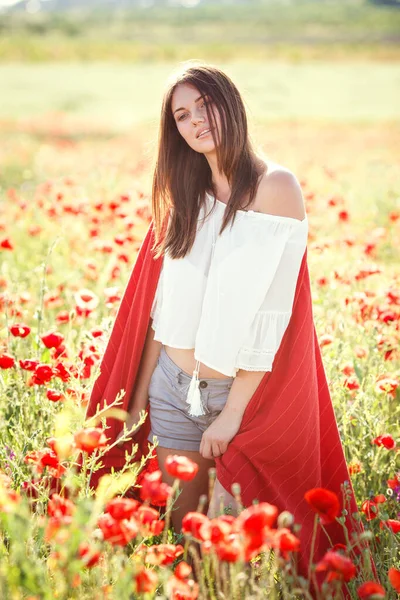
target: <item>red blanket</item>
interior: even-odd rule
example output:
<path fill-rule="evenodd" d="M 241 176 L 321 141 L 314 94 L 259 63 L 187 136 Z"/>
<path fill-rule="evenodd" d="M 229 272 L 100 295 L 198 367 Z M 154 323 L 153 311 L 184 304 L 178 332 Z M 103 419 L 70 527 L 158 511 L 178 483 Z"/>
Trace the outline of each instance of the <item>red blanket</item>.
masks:
<path fill-rule="evenodd" d="M 314 517 L 314 513 L 304 499 L 304 493 L 311 488 L 322 487 L 337 492 L 342 505 L 341 483 L 350 480 L 332 405 L 313 320 L 311 292 L 306 249 L 300 269 L 291 318 L 275 360 L 272 372 L 266 373 L 247 406 L 239 432 L 232 440 L 223 456 L 216 459 L 217 477 L 230 493 L 232 483 L 237 482 L 241 485 L 243 505 L 251 505 L 254 498 L 274 504 L 281 510 L 287 510 L 294 514 L 296 522 L 302 524 L 300 536 L 302 549 L 299 556 L 301 571 L 305 574 L 309 559 Z M 150 312 L 162 264 L 163 257 L 154 260 L 151 249 L 154 239 L 153 226 L 151 222 L 124 293 L 111 335 L 101 363 L 101 373 L 93 387 L 87 410 L 87 417 L 93 416 L 97 408 L 112 402 L 122 388 L 126 391 L 122 408 L 127 409 L 135 381 L 149 323 Z M 123 466 L 125 450 L 131 450 L 131 441 L 121 449 L 115 448 L 103 458 L 104 468 L 93 475 L 91 484 L 96 487 L 100 476 L 109 471 L 112 466 L 117 470 Z M 148 450 L 149 415 L 133 441 L 140 444 L 136 460 Z M 313 561 L 317 562 L 331 545 L 324 533 L 319 535 L 316 541 Z M 342 529 L 336 522 L 325 526 L 333 544 L 345 542 Z M 122 428 L 122 422 L 109 418 L 107 422 L 107 435 L 113 442 Z M 357 513 L 357 507 L 350 482 L 350 510 Z M 348 519 L 347 524 L 350 536 L 353 525 Z"/>

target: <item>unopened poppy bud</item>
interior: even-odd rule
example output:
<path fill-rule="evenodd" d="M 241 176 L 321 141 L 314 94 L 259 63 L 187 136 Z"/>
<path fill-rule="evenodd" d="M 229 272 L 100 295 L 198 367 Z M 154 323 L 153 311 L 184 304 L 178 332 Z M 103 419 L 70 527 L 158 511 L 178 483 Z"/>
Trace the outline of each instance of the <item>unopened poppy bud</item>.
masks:
<path fill-rule="evenodd" d="M 216 468 L 212 467 L 208 469 L 208 471 L 209 479 L 214 480 L 216 479 Z"/>
<path fill-rule="evenodd" d="M 208 497 L 206 494 L 202 494 L 199 498 L 198 506 L 197 508 L 197 512 L 202 512 L 208 501 Z"/>
<path fill-rule="evenodd" d="M 289 528 L 293 525 L 294 521 L 294 516 L 288 511 L 283 511 L 278 517 L 277 521 L 278 527 L 279 528 Z"/>
<path fill-rule="evenodd" d="M 236 496 L 240 495 L 241 491 L 241 487 L 239 483 L 236 482 L 232 484 L 231 489 L 234 496 Z"/>

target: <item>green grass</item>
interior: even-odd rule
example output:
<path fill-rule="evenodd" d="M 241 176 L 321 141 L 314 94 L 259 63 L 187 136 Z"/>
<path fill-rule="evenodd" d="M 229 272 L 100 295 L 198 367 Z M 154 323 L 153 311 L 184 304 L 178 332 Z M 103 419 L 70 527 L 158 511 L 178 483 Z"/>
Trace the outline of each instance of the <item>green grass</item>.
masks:
<path fill-rule="evenodd" d="M 264 2 L 249 0 L 242 5 L 233 5 L 229 2 L 200 6 L 190 9 L 177 7 L 108 12 L 99 9 L 89 12 L 82 9 L 63 13 L 47 13 L 2 15 L 0 22 L 0 62 L 21 61 L 36 62 L 52 60 L 157 61 L 181 60 L 188 55 L 200 55 L 206 59 L 229 60 L 251 59 L 260 61 L 277 57 L 292 61 L 329 58 L 344 59 L 346 55 L 375 60 L 400 58 L 400 11 L 397 7 L 371 5 L 360 0 L 346 0 L 332 2 L 314 1 L 277 2 L 271 0 Z"/>
<path fill-rule="evenodd" d="M 0 80 L 2 84 L 2 100 L 0 106 L 0 119 L 8 120 L 41 116 L 56 112 L 98 123 L 111 131 L 123 130 L 132 125 L 145 122 L 156 124 L 158 120 L 163 90 L 167 77 L 178 65 L 174 63 L 152 65 L 146 64 L 127 65 L 123 64 L 53 64 L 34 65 L 0 65 Z M 258 122 L 285 119 L 301 119 L 362 122 L 396 120 L 400 103 L 400 64 L 349 63 L 345 64 L 311 63 L 292 65 L 278 62 L 265 64 L 241 62 L 233 64 L 217 64 L 232 77 L 245 99 L 250 119 Z"/>

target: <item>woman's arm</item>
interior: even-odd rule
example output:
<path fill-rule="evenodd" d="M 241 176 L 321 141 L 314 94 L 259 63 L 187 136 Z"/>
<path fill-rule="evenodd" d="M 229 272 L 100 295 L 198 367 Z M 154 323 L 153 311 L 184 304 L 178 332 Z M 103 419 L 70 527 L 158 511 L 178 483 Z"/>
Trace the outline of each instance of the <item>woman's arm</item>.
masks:
<path fill-rule="evenodd" d="M 156 367 L 162 346 L 162 342 L 154 340 L 154 336 L 155 332 L 152 327 L 152 319 L 150 318 L 144 346 L 137 376 L 133 392 L 130 401 L 128 409 L 129 417 L 126 422 L 127 429 L 130 429 L 133 425 L 139 421 L 139 413 L 147 408 L 148 400 L 148 391 L 151 378 Z M 117 440 L 123 436 L 124 430 L 122 429 L 121 433 L 118 435 Z M 121 441 L 121 444 L 125 442 Z"/>
<path fill-rule="evenodd" d="M 200 447 L 200 452 L 204 458 L 214 458 L 223 454 L 226 450 L 229 443 L 239 430 L 245 409 L 265 374 L 265 371 L 247 371 L 239 368 L 233 381 L 226 404 L 220 414 L 206 430 L 203 434 Z"/>
<path fill-rule="evenodd" d="M 148 401 L 148 390 L 151 378 L 154 371 L 155 370 L 162 346 L 162 342 L 154 340 L 155 331 L 152 327 L 152 319 L 150 318 L 144 346 L 134 390 L 132 396 L 129 406 L 129 413 L 132 410 L 142 410 L 146 408 Z"/>

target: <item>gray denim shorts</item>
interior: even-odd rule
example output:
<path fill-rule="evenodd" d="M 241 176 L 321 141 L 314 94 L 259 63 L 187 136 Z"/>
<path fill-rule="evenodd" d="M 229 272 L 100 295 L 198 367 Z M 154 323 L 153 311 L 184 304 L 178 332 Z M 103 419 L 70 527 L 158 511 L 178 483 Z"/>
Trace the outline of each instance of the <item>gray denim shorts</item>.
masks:
<path fill-rule="evenodd" d="M 150 421 L 151 429 L 147 439 L 153 443 L 153 436 L 157 437 L 160 447 L 175 449 L 199 451 L 202 434 L 216 418 L 225 406 L 234 377 L 218 378 L 204 378 L 199 380 L 199 386 L 201 398 L 205 414 L 201 416 L 195 417 L 189 415 L 186 399 L 192 376 L 183 371 L 168 355 L 163 344 L 158 360 L 157 365 L 152 375 L 149 386 Z"/>

